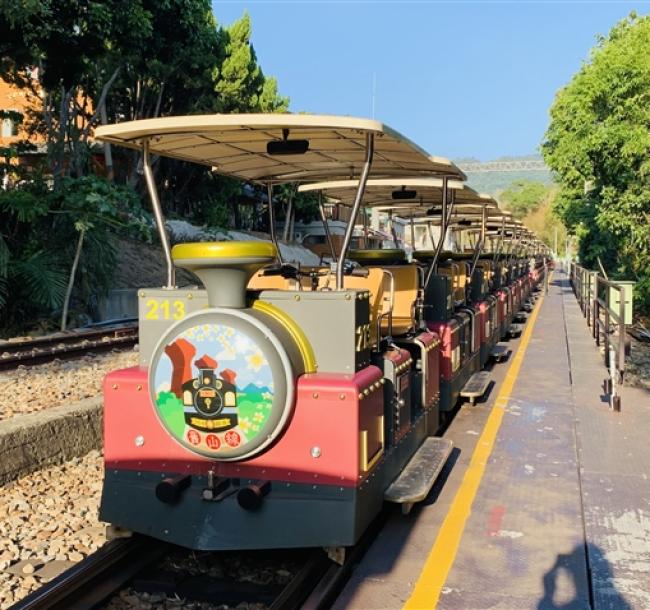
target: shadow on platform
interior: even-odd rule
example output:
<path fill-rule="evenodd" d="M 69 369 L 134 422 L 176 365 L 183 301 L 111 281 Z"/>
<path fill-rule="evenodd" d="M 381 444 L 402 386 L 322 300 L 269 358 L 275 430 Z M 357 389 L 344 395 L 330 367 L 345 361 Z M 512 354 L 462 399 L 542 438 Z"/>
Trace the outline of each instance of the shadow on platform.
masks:
<path fill-rule="evenodd" d="M 571 554 L 560 554 L 552 568 L 543 577 L 544 596 L 537 605 L 537 610 L 584 610 L 594 608 L 594 575 L 600 588 L 597 597 L 606 599 L 604 606 L 595 606 L 615 610 L 633 610 L 632 607 L 616 589 L 610 564 L 599 547 L 593 544 L 589 543 L 586 550 L 582 545 L 576 546 Z M 567 577 L 572 580 L 573 599 L 561 599 L 564 595 L 559 592 L 558 581 Z M 588 555 L 590 570 L 588 586 L 589 591 L 584 592 L 585 580 L 585 549 Z"/>

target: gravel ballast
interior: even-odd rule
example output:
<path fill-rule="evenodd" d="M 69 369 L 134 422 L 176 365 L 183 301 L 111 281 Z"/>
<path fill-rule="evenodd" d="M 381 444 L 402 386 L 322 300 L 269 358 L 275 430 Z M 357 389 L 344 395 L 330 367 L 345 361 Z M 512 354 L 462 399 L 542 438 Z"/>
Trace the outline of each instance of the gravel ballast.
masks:
<path fill-rule="evenodd" d="M 81 358 L 72 360 L 58 360 L 32 367 L 20 366 L 15 370 L 0 373 L 0 422 L 16 415 L 32 413 L 58 406 L 72 403 L 101 394 L 103 379 L 112 370 L 138 365 L 138 354 L 136 350 L 128 350 L 99 354 L 89 354 Z"/>
<path fill-rule="evenodd" d="M 239 585 L 244 593 L 234 595 L 242 600 L 237 603 L 228 603 L 216 592 L 210 602 L 185 599 L 173 593 L 136 591 L 133 587 L 127 587 L 111 598 L 102 610 L 263 610 L 268 607 L 267 603 L 255 600 L 259 587 L 268 587 L 267 593 L 272 590 L 277 593 L 291 581 L 306 559 L 304 552 L 295 550 L 259 552 L 212 552 L 200 551 L 194 552 L 177 547 L 151 570 L 165 575 L 165 580 L 179 581 L 185 578 L 198 579 L 199 582 L 227 583 Z"/>
<path fill-rule="evenodd" d="M 105 542 L 104 525 L 97 518 L 103 478 L 103 461 L 99 451 L 92 451 L 82 458 L 75 458 L 61 465 L 48 468 L 24 477 L 4 486 L 0 495 L 0 610 L 4 610 L 38 587 L 48 579 L 48 569 L 60 570 L 82 560 Z"/>

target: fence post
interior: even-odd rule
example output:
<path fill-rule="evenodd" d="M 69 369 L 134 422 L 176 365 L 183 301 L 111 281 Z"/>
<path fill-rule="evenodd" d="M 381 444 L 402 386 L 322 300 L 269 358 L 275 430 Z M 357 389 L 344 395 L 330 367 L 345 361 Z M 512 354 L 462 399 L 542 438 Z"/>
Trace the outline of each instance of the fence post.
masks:
<path fill-rule="evenodd" d="M 619 352 L 618 369 L 620 377 L 619 380 L 622 384 L 625 367 L 625 341 L 626 337 L 625 318 L 625 293 L 623 286 L 619 286 Z"/>
<path fill-rule="evenodd" d="M 597 336 L 598 334 L 599 307 L 597 295 L 597 291 L 592 297 L 593 298 L 592 305 L 592 337 L 596 339 L 597 345 L 599 344 Z M 596 287 L 598 281 L 596 277 Z"/>

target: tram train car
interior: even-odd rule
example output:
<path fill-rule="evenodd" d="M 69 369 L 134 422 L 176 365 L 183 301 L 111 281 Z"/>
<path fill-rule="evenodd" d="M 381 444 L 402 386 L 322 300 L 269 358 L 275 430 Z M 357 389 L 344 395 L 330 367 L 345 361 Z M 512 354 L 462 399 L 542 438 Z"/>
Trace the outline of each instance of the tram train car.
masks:
<path fill-rule="evenodd" d="M 97 128 L 98 140 L 142 151 L 145 176 L 167 264 L 167 286 L 139 289 L 140 317 L 139 366 L 111 372 L 104 382 L 104 446 L 105 476 L 99 516 L 117 532 L 136 532 L 194 549 L 214 550 L 295 547 L 346 547 L 354 544 L 387 500 L 408 508 L 425 498 L 451 451 L 451 442 L 437 436 L 442 384 L 445 378 L 444 340 L 421 318 L 427 307 L 419 266 L 404 260 L 402 251 L 373 253 L 348 251 L 366 182 L 371 178 L 438 177 L 445 193 L 451 180 L 462 181 L 465 176 L 450 162 L 430 155 L 378 121 L 317 115 L 211 115 L 134 121 Z M 216 242 L 169 245 L 151 168 L 151 154 L 204 164 L 217 172 L 266 187 L 272 242 Z M 336 266 L 305 270 L 286 264 L 277 245 L 273 212 L 273 184 L 348 178 L 351 171 L 359 177 L 350 220 Z M 195 273 L 204 287 L 177 287 L 175 267 Z M 424 476 L 409 476 L 414 468 Z"/>

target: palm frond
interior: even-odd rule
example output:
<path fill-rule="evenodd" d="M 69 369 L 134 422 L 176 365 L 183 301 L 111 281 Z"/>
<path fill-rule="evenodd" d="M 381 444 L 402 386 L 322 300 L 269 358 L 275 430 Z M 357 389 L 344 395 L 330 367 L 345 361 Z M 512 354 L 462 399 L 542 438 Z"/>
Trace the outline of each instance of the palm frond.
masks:
<path fill-rule="evenodd" d="M 0 276 L 0 312 L 2 312 L 6 305 L 7 301 L 8 283 L 6 278 Z"/>
<path fill-rule="evenodd" d="M 4 237 L 0 232 L 0 279 L 6 278 L 8 274 L 9 261 L 11 257 L 10 250 Z"/>
<path fill-rule="evenodd" d="M 22 282 L 27 297 L 32 300 L 35 304 L 53 309 L 61 305 L 64 298 L 67 282 L 67 273 L 51 255 L 44 251 L 38 251 L 27 259 L 15 263 L 15 273 Z"/>

